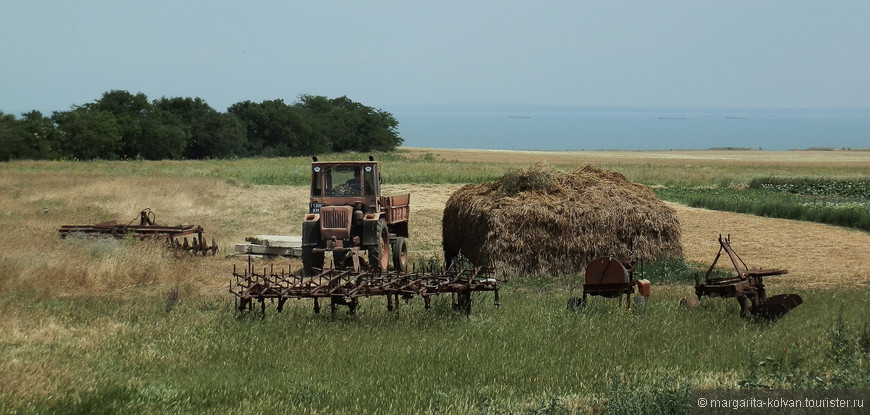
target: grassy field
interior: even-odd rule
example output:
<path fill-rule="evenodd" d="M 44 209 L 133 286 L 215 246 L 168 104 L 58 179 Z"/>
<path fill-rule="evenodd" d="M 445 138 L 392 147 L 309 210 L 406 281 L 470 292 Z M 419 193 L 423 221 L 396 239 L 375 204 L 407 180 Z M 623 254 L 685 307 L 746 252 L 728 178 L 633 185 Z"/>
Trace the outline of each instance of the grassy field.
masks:
<path fill-rule="evenodd" d="M 155 245 L 125 240 L 62 240 L 56 236 L 59 225 L 134 219 L 141 208 L 152 208 L 161 224 L 196 223 L 221 244 L 225 254 L 248 234 L 295 234 L 306 207 L 307 159 L 262 159 L 194 162 L 20 162 L 0 164 L 0 340 L 0 413 L 687 413 L 692 389 L 870 389 L 870 278 L 865 255 L 849 251 L 850 257 L 812 257 L 813 253 L 794 252 L 789 272 L 800 282 L 819 277 L 796 263 L 801 258 L 842 268 L 849 262 L 865 261 L 826 285 L 772 283 L 771 290 L 788 289 L 803 296 L 806 303 L 772 324 L 738 319 L 736 300 L 705 301 L 699 309 L 680 308 L 678 300 L 691 293 L 690 276 L 715 254 L 715 249 L 688 250 L 687 260 L 649 265 L 645 270 L 655 289 L 643 310 L 626 310 L 613 301 L 597 298 L 582 312 L 566 311 L 567 298 L 580 294 L 582 281 L 577 277 L 516 276 L 501 289 L 501 307 L 494 308 L 492 294 L 475 295 L 471 317 L 454 314 L 448 297 L 438 298 L 427 311 L 418 298 L 391 314 L 381 299 L 363 299 L 359 313 L 313 314 L 310 302 L 292 300 L 281 314 L 268 307 L 265 315 L 233 312 L 233 298 L 227 291 L 233 265 L 245 261 L 239 258 L 178 256 Z M 870 152 L 484 152 L 405 148 L 398 153 L 379 155 L 389 192 L 412 192 L 412 261 L 439 257 L 440 216 L 444 201 L 459 184 L 490 180 L 514 168 L 544 161 L 565 169 L 593 164 L 621 172 L 631 179 L 658 188 L 740 188 L 760 177 L 820 177 L 829 180 L 860 180 L 870 177 Z M 869 249 L 866 234 L 812 226 L 806 237 L 815 245 L 845 246 L 844 236 Z M 686 221 L 685 242 L 708 238 L 710 230 L 696 231 L 710 220 Z M 299 268 L 299 260 L 281 259 L 273 263 Z M 765 230 L 748 221 L 757 232 L 775 233 L 780 224 Z M 178 289 L 177 302 L 169 294 Z"/>

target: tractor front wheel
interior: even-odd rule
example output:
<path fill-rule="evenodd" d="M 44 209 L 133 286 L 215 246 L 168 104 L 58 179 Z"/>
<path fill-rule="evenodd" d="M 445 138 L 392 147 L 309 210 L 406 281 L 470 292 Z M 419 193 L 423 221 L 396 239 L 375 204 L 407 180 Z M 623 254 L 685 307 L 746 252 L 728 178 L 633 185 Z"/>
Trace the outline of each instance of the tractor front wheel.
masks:
<path fill-rule="evenodd" d="M 306 274 L 310 275 L 314 275 L 314 268 L 322 269 L 324 264 L 325 256 L 323 252 L 317 253 L 313 252 L 314 247 L 302 247 L 302 256 L 303 268 Z"/>
<path fill-rule="evenodd" d="M 393 265 L 395 270 L 402 273 L 407 272 L 407 243 L 406 238 L 400 236 L 396 238 L 393 247 Z"/>

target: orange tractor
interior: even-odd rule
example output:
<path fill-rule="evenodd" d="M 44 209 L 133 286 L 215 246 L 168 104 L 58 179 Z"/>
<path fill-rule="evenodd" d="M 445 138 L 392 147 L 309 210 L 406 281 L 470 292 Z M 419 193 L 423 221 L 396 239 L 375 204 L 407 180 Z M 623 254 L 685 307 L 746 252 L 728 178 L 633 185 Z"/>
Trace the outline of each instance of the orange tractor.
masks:
<path fill-rule="evenodd" d="M 407 248 L 410 195 L 381 196 L 381 178 L 377 161 L 370 157 L 368 161 L 352 162 L 319 162 L 315 156 L 311 165 L 311 181 L 309 211 L 304 218 L 302 228 L 302 254 L 303 268 L 307 273 L 312 274 L 323 268 L 326 252 L 331 252 L 335 268 L 352 268 L 357 272 L 366 268 L 375 272 L 387 272 L 391 263 L 396 271 L 403 272 L 407 271 Z M 362 251 L 368 253 L 364 258 Z"/>

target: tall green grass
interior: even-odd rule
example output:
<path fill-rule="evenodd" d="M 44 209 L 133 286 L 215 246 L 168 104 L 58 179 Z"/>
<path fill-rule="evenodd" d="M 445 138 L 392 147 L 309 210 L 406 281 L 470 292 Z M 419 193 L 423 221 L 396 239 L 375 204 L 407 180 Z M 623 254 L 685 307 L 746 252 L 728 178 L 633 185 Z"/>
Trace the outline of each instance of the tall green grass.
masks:
<path fill-rule="evenodd" d="M 870 299 L 870 291 L 832 292 L 800 292 L 806 302 L 775 323 L 741 320 L 736 301 L 712 299 L 689 311 L 679 306 L 679 298 L 689 291 L 678 286 L 657 286 L 643 309 L 626 310 L 621 301 L 594 296 L 582 312 L 566 311 L 566 298 L 577 294 L 578 282 L 563 280 L 543 289 L 538 283 L 512 283 L 503 289 L 500 308 L 494 308 L 492 294 L 475 294 L 472 315 L 467 318 L 453 312 L 449 297 L 439 297 L 427 311 L 418 298 L 400 306 L 398 314 L 388 312 L 382 298 L 364 299 L 355 316 L 345 312 L 313 314 L 310 301 L 292 301 L 282 314 L 267 306 L 266 314 L 234 312 L 230 297 L 198 297 L 181 290 L 177 304 L 168 308 L 166 292 L 145 294 L 136 302 L 99 298 L 74 298 L 35 302 L 16 297 L 0 306 L 3 313 L 27 318 L 29 331 L 48 324 L 69 333 L 86 332 L 95 326 L 114 328 L 85 340 L 72 335 L 0 342 L 2 376 L 43 371 L 49 364 L 55 377 L 25 395 L 0 390 L 0 412 L 37 413 L 574 413 L 580 411 L 687 413 L 690 389 L 754 387 L 867 388 L 870 377 L 867 325 L 870 309 L 860 306 Z M 761 364 L 769 361 L 779 365 L 776 369 Z"/>

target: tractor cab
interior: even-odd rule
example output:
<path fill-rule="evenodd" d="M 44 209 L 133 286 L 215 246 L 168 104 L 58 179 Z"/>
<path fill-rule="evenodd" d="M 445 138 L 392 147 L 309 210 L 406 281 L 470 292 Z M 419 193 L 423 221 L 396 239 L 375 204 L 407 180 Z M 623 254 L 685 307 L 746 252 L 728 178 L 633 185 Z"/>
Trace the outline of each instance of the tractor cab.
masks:
<path fill-rule="evenodd" d="M 353 206 L 366 213 L 376 212 L 379 208 L 379 181 L 378 166 L 376 160 L 366 162 L 313 162 L 311 168 L 311 198 L 309 208 L 309 213 L 319 213 L 322 206 Z"/>

